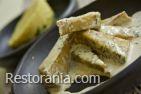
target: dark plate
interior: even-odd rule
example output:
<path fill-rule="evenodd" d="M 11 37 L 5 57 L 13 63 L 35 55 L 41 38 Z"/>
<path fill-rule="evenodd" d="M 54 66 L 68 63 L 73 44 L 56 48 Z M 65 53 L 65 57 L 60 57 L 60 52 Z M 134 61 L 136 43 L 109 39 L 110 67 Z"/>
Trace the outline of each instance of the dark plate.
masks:
<path fill-rule="evenodd" d="M 30 73 L 33 75 L 39 75 L 38 72 L 38 68 L 39 66 L 48 54 L 54 45 L 58 38 L 58 29 L 55 25 L 55 27 L 52 31 L 45 35 L 32 46 L 28 51 L 23 58 L 16 71 L 15 70 L 15 75 L 26 75 L 26 74 Z M 129 15 L 131 15 L 136 12 L 141 10 L 141 1 L 139 0 L 99 0 L 83 8 L 71 15 L 69 16 L 75 16 L 86 13 L 90 11 L 99 11 L 102 13 L 102 17 L 104 18 L 109 17 L 120 12 L 125 10 Z M 102 85 L 97 87 L 97 88 L 92 91 L 88 92 L 88 94 L 115 94 L 113 93 L 120 94 L 125 94 L 123 93 L 125 89 L 123 88 L 126 88 L 125 85 L 121 86 L 121 88 L 120 89 L 120 85 L 127 83 L 128 81 L 130 82 L 128 85 L 132 82 L 136 80 L 135 79 L 140 77 L 139 74 L 141 74 L 141 58 L 138 60 L 123 71 Z M 26 83 L 28 84 L 13 84 L 13 92 L 16 94 L 46 94 L 46 90 L 44 88 L 40 83 L 34 84 Z M 78 88 L 77 87 L 73 87 L 74 91 Z M 118 82 L 121 81 L 122 83 Z M 33 59 L 34 56 L 34 61 Z M 133 74 L 133 78 L 132 76 Z M 120 91 L 122 92 L 119 92 Z"/>
<path fill-rule="evenodd" d="M 37 38 L 35 39 L 34 39 L 28 43 L 16 49 L 13 49 L 8 46 L 8 41 L 14 30 L 15 26 L 19 20 L 21 18 L 19 17 L 18 17 L 15 19 L 0 31 L 0 59 L 10 57 L 10 56 L 15 57 L 18 55 L 19 56 L 23 54 Z M 49 2 L 49 3 L 55 12 L 56 13 L 56 17 L 58 18 L 62 18 L 67 16 L 71 13 L 76 9 L 76 0 L 48 0 Z"/>

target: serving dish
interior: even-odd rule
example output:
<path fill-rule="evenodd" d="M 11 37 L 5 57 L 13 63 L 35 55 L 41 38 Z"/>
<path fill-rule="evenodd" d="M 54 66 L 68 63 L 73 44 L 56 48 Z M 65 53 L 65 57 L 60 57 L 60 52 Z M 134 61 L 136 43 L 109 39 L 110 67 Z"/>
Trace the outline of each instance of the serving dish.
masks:
<path fill-rule="evenodd" d="M 15 70 L 15 75 L 25 75 L 29 73 L 30 73 L 33 75 L 39 75 L 38 71 L 38 67 L 48 54 L 54 45 L 57 40 L 59 36 L 58 31 L 58 29 L 55 25 L 55 29 L 54 27 L 53 32 L 49 32 L 49 33 L 45 35 L 32 46 L 30 50 L 26 53 L 21 62 L 17 68 L 16 72 Z M 141 64 L 139 63 L 141 59 L 140 57 L 138 60 L 137 60 L 123 71 L 109 80 L 108 80 L 102 84 L 91 91 L 90 91 L 86 94 L 112 94 L 116 92 L 118 94 L 124 94 L 129 88 L 129 87 L 133 85 L 133 83 L 138 82 L 140 78 L 139 74 L 141 73 L 140 66 L 141 68 Z M 140 3 L 139 5 L 140 1 L 138 0 L 133 1 L 127 0 L 108 0 L 102 1 L 104 0 L 99 0 L 79 10 L 70 16 L 75 16 L 79 15 L 92 11 L 98 11 L 102 13 L 103 14 L 102 17 L 105 18 L 109 17 L 120 12 L 124 10 L 130 15 L 134 14 L 136 12 L 141 10 Z M 28 94 L 26 93 L 33 94 L 31 93 L 38 94 L 47 94 L 47 93 L 42 84 L 38 83 L 34 84 L 26 83 L 28 84 L 13 84 L 13 92 L 16 94 L 21 94 L 21 90 L 22 92 L 22 94 Z M 74 91 L 76 91 L 77 88 L 75 87 L 71 89 Z M 119 88 L 122 87 L 122 89 Z M 120 82 L 121 80 L 121 84 Z"/>

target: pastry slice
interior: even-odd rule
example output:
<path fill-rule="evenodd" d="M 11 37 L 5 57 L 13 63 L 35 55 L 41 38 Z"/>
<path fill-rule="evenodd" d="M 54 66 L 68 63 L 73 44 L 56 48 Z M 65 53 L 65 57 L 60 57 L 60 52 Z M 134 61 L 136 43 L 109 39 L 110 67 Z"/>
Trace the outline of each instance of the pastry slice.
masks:
<path fill-rule="evenodd" d="M 97 32 L 93 30 L 87 30 L 89 31 L 82 32 L 81 35 L 79 34 L 80 35 L 79 39 L 77 39 L 74 41 L 78 43 L 82 43 L 86 44 L 92 48 L 93 50 L 100 58 L 104 58 L 113 59 L 115 63 L 116 62 L 122 64 L 124 64 L 126 62 L 129 48 L 130 42 L 127 40 L 126 40 L 119 38 L 106 34 L 102 32 Z"/>
<path fill-rule="evenodd" d="M 54 13 L 50 6 L 47 2 L 46 0 L 33 0 L 32 4 L 31 5 L 25 12 L 17 24 L 14 30 L 14 32 L 11 37 L 9 41 L 9 46 L 13 48 L 16 48 L 23 45 L 24 44 L 30 41 L 36 37 L 37 36 L 45 30 L 43 29 L 49 28 L 52 24 L 54 21 Z"/>
<path fill-rule="evenodd" d="M 64 73 L 67 73 L 68 71 L 69 66 L 68 65 L 70 64 L 66 63 L 69 59 L 70 55 L 71 43 L 71 37 L 73 36 L 69 35 L 65 35 L 60 37 L 55 45 L 47 57 L 40 66 L 39 69 L 40 73 L 43 73 L 48 72 L 52 74 L 55 74 L 56 71 Z"/>
<path fill-rule="evenodd" d="M 116 37 L 122 38 L 125 39 L 131 39 L 136 37 L 136 35 L 132 32 L 131 31 L 129 28 L 117 26 L 106 26 L 102 25 L 100 31 L 101 31 L 107 34 L 112 35 Z"/>
<path fill-rule="evenodd" d="M 43 75 L 60 75 L 60 73 L 64 73 L 62 74 L 64 75 L 68 74 L 70 66 L 69 67 L 70 63 L 69 65 L 70 55 L 71 55 L 70 52 L 72 41 L 71 40 L 73 36 L 74 35 L 65 35 L 60 37 L 55 45 L 47 57 L 40 66 L 39 69 L 40 74 Z M 56 87 L 59 91 L 59 87 L 60 89 L 61 87 L 60 83 L 52 83 L 54 82 L 46 83 L 45 81 L 45 84 L 47 88 L 51 88 Z M 46 78 L 47 77 L 43 78 L 46 79 Z"/>
<path fill-rule="evenodd" d="M 124 11 L 116 15 L 106 19 L 101 22 L 105 25 L 119 26 L 121 26 L 127 24 L 132 21 L 131 17 L 129 17 L 127 13 Z"/>
<path fill-rule="evenodd" d="M 78 45 L 73 45 L 71 52 L 72 53 L 72 57 L 76 60 L 83 63 L 83 64 L 91 66 L 96 69 L 98 69 L 104 72 L 105 72 L 106 64 L 104 64 L 104 62 L 100 59 L 99 58 L 96 54 L 92 52 L 91 48 L 85 45 L 81 44 L 76 44 Z"/>
<path fill-rule="evenodd" d="M 99 29 L 101 24 L 101 16 L 99 12 L 89 12 L 89 13 L 79 16 L 75 17 L 65 18 L 58 21 L 57 22 L 57 26 L 59 27 L 59 31 L 60 35 L 64 35 L 70 33 L 84 30 L 93 29 Z"/>

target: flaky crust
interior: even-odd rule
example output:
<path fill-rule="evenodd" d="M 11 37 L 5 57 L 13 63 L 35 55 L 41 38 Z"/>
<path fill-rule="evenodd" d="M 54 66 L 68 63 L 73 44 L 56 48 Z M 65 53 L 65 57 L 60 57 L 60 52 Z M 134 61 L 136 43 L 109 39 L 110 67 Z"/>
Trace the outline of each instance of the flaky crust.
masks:
<path fill-rule="evenodd" d="M 80 31 L 91 29 L 99 29 L 101 24 L 101 14 L 98 12 L 89 12 L 89 13 L 79 16 L 75 17 L 65 18 L 58 21 L 57 20 L 57 25 L 59 28 L 59 32 L 61 36 L 69 33 Z"/>

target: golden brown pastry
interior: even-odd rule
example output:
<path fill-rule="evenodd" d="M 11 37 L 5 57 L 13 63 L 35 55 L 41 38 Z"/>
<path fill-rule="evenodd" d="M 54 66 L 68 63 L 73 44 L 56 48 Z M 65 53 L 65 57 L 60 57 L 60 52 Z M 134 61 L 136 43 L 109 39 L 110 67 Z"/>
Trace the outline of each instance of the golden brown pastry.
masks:
<path fill-rule="evenodd" d="M 127 24 L 132 21 L 131 17 L 129 17 L 127 13 L 124 11 L 116 15 L 106 19 L 101 22 L 105 25 L 119 26 L 121 26 Z"/>
<path fill-rule="evenodd" d="M 121 63 L 121 64 L 125 63 L 127 58 L 130 42 L 127 40 L 126 40 L 119 38 L 106 34 L 102 32 L 98 32 L 93 30 L 87 30 L 89 31 L 82 32 L 81 36 L 79 33 L 80 37 L 79 39 L 81 40 L 76 39 L 75 41 L 79 43 L 82 43 L 91 47 L 98 56 L 102 58 L 107 58 L 111 59 L 110 58 L 114 60 L 114 62 Z"/>
<path fill-rule="evenodd" d="M 129 28 L 117 26 L 106 26 L 102 25 L 100 31 L 107 34 L 117 37 L 125 39 L 132 39 L 136 37 L 136 35 L 132 32 L 131 31 Z"/>
<path fill-rule="evenodd" d="M 78 45 L 73 45 L 71 50 L 72 56 L 73 58 L 79 62 L 80 62 L 86 65 L 92 66 L 92 67 L 100 70 L 104 72 L 105 72 L 106 64 L 100 59 L 99 58 L 96 54 L 92 52 L 91 48 L 85 45 L 81 44 L 76 44 Z"/>
<path fill-rule="evenodd" d="M 50 6 L 47 2 L 46 0 L 33 0 L 32 4 L 31 5 L 25 12 L 17 24 L 14 30 L 14 32 L 11 37 L 9 41 L 9 46 L 13 48 L 15 48 L 19 47 L 35 38 L 37 36 L 44 31 L 44 29 L 48 28 L 53 24 L 54 20 L 54 13 Z"/>
<path fill-rule="evenodd" d="M 57 25 L 59 28 L 59 32 L 61 36 L 67 34 L 74 32 L 85 30 L 92 29 L 99 29 L 101 24 L 101 16 L 99 12 L 90 12 L 88 13 L 87 13 L 83 15 L 75 17 L 65 18 L 58 21 L 57 20 Z"/>

